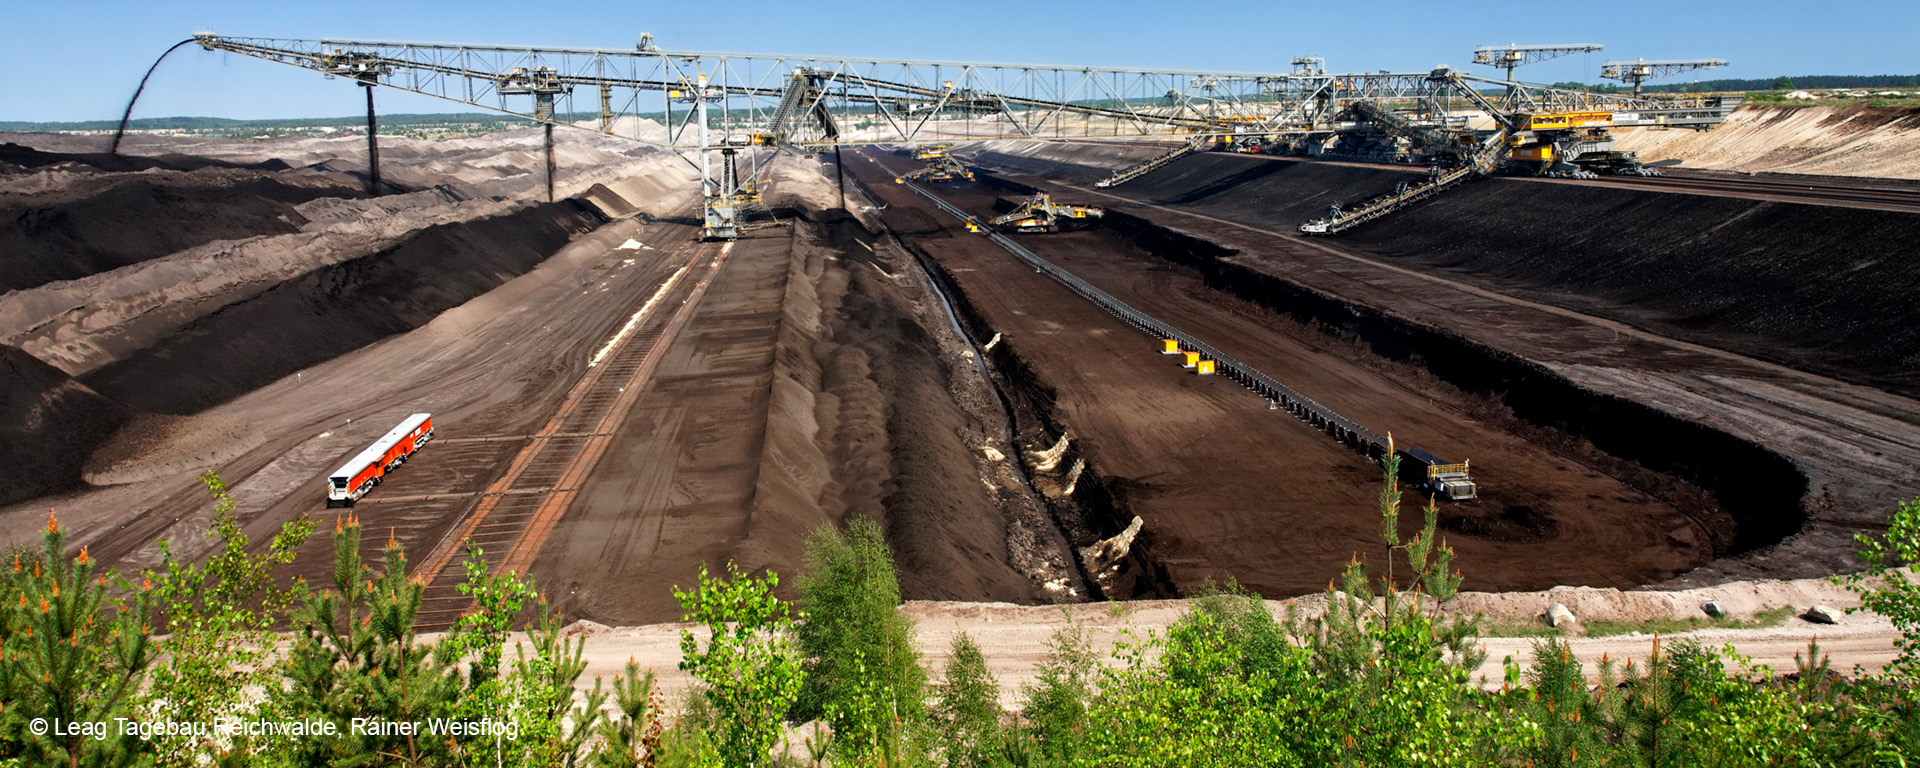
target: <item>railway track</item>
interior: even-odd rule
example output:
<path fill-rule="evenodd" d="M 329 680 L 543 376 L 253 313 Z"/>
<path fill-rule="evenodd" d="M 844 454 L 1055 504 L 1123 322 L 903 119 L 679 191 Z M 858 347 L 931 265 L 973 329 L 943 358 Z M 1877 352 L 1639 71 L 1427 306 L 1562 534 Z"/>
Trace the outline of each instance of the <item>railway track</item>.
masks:
<path fill-rule="evenodd" d="M 1676 191 L 1721 192 L 1780 199 L 1857 204 L 1906 210 L 1920 211 L 1920 189 L 1855 186 L 1824 182 L 1802 182 L 1765 178 L 1731 177 L 1678 174 L 1654 177 L 1626 176 L 1603 177 L 1599 180 L 1626 186 L 1648 187 Z"/>
<path fill-rule="evenodd" d="M 415 627 L 424 632 L 449 628 L 473 603 L 458 587 L 468 579 L 464 565 L 470 547 L 478 547 L 490 573 L 526 573 L 557 522 L 571 504 L 583 481 L 600 459 L 674 337 L 686 323 L 732 248 L 685 240 L 664 256 L 665 260 L 685 259 L 683 264 L 597 353 L 586 373 L 567 394 L 555 414 L 522 447 L 498 478 L 481 492 L 456 524 L 414 571 L 414 578 L 427 584 Z"/>

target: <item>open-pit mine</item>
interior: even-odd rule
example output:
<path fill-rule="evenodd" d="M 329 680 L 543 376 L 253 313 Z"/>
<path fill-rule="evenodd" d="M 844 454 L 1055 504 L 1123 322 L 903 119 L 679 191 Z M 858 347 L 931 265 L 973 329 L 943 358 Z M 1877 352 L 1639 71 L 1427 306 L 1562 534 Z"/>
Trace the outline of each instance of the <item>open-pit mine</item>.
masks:
<path fill-rule="evenodd" d="M 1272 599 L 1318 593 L 1355 553 L 1378 550 L 1382 461 L 1398 456 L 1411 533 L 1430 499 L 1471 592 L 1580 586 L 1662 590 L 1850 572 L 1856 533 L 1877 531 L 1920 474 L 1920 109 L 1744 104 L 1737 95 L 1641 94 L 1658 71 L 1614 70 L 1633 92 L 1594 94 L 1515 81 L 1513 67 L 1553 50 L 1490 49 L 1494 70 L 1338 75 L 1311 58 L 1269 75 L 795 59 L 638 50 L 504 49 L 199 36 L 189 41 L 247 66 L 293 65 L 368 88 L 368 132 L 253 140 L 156 135 L 7 134 L 0 149 L 0 504 L 7 540 L 25 544 L 54 507 L 74 546 L 121 568 L 153 567 L 163 541 L 191 556 L 212 545 L 203 471 L 218 470 L 255 542 L 295 519 L 357 515 L 373 549 L 397 541 L 427 591 L 421 626 L 443 628 L 471 604 L 457 588 L 470 547 L 494 570 L 530 574 L 564 617 L 622 626 L 679 620 L 673 593 L 703 562 L 796 573 L 809 531 L 859 516 L 883 525 L 908 599 L 1033 605 L 1178 597 L 1227 580 Z M 374 92 L 404 88 L 525 118 L 521 128 L 443 140 L 379 135 Z M 288 570 L 318 580 L 333 566 L 330 544 L 316 536 Z"/>

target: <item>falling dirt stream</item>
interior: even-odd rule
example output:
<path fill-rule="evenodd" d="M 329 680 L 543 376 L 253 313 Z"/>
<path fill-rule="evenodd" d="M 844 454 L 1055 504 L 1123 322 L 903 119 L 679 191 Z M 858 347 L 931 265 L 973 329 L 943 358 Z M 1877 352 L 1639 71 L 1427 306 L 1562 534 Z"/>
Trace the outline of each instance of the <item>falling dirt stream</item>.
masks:
<path fill-rule="evenodd" d="M 132 110 L 143 92 L 150 77 L 160 64 L 173 52 L 183 46 L 194 43 L 194 39 L 189 38 L 173 45 L 160 56 L 143 76 L 135 92 L 128 102 L 113 139 L 109 154 L 117 155 L 118 148 L 124 136 Z"/>

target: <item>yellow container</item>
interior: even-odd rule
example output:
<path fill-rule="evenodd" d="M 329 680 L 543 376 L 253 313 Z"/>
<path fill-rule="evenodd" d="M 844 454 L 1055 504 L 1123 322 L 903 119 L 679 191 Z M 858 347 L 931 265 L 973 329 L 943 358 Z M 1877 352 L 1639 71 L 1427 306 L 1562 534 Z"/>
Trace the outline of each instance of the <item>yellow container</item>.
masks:
<path fill-rule="evenodd" d="M 1211 375 L 1215 373 L 1215 361 L 1211 360 L 1202 360 L 1198 362 L 1196 373 L 1200 375 Z"/>
<path fill-rule="evenodd" d="M 1181 350 L 1177 339 L 1164 339 L 1162 354 L 1180 354 Z"/>
<path fill-rule="evenodd" d="M 1185 361 L 1183 365 L 1184 368 L 1195 368 L 1200 362 L 1200 353 L 1192 351 L 1188 351 L 1184 353 L 1185 355 Z"/>

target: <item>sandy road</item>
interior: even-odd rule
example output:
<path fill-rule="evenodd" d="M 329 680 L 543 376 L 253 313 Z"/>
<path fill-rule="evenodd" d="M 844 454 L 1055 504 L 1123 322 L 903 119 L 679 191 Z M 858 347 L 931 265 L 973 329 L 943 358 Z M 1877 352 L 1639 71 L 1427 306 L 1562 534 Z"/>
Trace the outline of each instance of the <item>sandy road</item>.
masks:
<path fill-rule="evenodd" d="M 1010 604 L 909 601 L 901 609 L 917 626 L 916 647 L 929 674 L 938 680 L 953 637 L 964 631 L 979 645 L 999 685 L 1003 707 L 1018 708 L 1023 696 L 1020 688 L 1034 682 L 1038 665 L 1048 654 L 1051 634 L 1071 622 L 1083 625 L 1101 657 L 1110 657 L 1116 643 L 1138 641 L 1153 633 L 1163 633 L 1191 607 L 1187 600 L 1151 600 L 1063 606 L 1019 606 Z M 1841 626 L 1812 625 L 1796 618 L 1774 628 L 1741 630 L 1706 630 L 1662 637 L 1663 646 L 1687 640 L 1717 649 L 1730 645 L 1756 665 L 1766 665 L 1775 675 L 1793 672 L 1796 654 L 1805 655 L 1809 640 L 1817 640 L 1833 669 L 1851 675 L 1857 666 L 1873 673 L 1895 657 L 1893 639 L 1898 635 L 1885 620 L 1873 615 L 1853 615 Z M 578 686 L 590 689 L 595 676 L 609 677 L 621 671 L 629 659 L 659 675 L 664 690 L 678 693 L 693 681 L 680 669 L 679 632 L 695 627 L 686 623 L 592 629 L 586 634 L 585 657 L 589 665 Z M 1654 650 L 1653 636 L 1567 637 L 1574 654 L 1593 676 L 1603 656 L 1621 666 L 1631 659 L 1642 663 Z M 1535 638 L 1482 638 L 1487 660 L 1473 675 L 1473 679 L 1498 688 L 1503 678 L 1503 662 L 1508 656 L 1528 668 Z M 1287 604 L 1269 600 L 1269 611 L 1283 618 Z M 1317 603 L 1317 596 L 1303 599 L 1303 608 Z"/>

